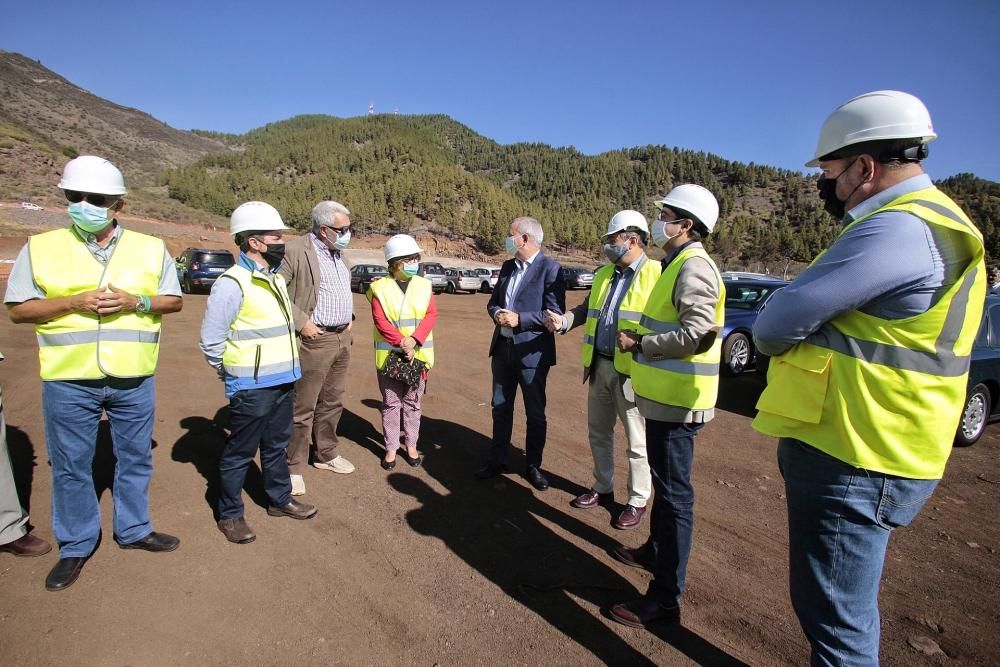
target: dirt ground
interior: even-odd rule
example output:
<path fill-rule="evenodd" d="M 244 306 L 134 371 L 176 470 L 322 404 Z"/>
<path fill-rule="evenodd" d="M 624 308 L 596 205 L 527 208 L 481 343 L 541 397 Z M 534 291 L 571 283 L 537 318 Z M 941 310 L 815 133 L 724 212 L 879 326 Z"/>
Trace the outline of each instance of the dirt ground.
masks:
<path fill-rule="evenodd" d="M 438 296 L 437 360 L 424 401 L 420 446 L 426 465 L 382 471 L 379 408 L 367 303 L 356 294 L 355 342 L 341 432 L 341 452 L 358 467 L 350 476 L 308 469 L 306 500 L 320 507 L 316 519 L 303 522 L 267 517 L 259 472 L 252 469 L 246 487 L 246 517 L 259 536 L 251 545 L 230 544 L 212 520 L 217 458 L 225 437 L 226 403 L 221 385 L 198 353 L 197 338 L 206 296 L 187 296 L 183 312 L 166 317 L 160 359 L 151 506 L 155 529 L 181 537 L 181 548 L 169 555 L 119 550 L 111 538 L 111 484 L 114 461 L 106 428 L 102 430 L 95 467 L 105 538 L 72 589 L 47 593 L 42 583 L 58 554 L 25 560 L 0 553 L 0 654 L 5 664 L 159 665 L 188 664 L 488 665 L 804 664 L 808 649 L 788 602 L 785 507 L 773 440 L 752 432 L 749 421 L 761 386 L 753 374 L 723 381 L 718 416 L 698 437 L 694 472 L 696 525 L 681 629 L 651 632 L 615 625 L 602 613 L 609 605 L 645 591 L 649 575 L 616 563 L 605 552 L 619 543 L 637 547 L 647 536 L 648 520 L 636 531 L 615 531 L 607 510 L 573 510 L 568 502 L 592 482 L 586 431 L 586 391 L 580 380 L 578 331 L 558 339 L 559 363 L 549 377 L 549 437 L 543 466 L 553 484 L 548 492 L 536 493 L 519 474 L 524 457 L 515 450 L 511 475 L 484 484 L 471 475 L 485 458 L 490 430 L 487 295 Z M 975 447 L 955 450 L 944 480 L 916 522 L 892 538 L 882 586 L 882 662 L 886 665 L 998 664 L 1000 656 L 997 592 L 1000 588 L 1000 427 L 992 427 Z M 15 473 L 37 534 L 51 541 L 50 480 L 40 408 L 37 354 L 32 327 L 0 319 L 1 376 Z M 623 438 L 619 431 L 616 498 L 625 500 Z M 0 244 L 0 257 L 12 257 L 24 236 L 9 231 Z M 172 243 L 195 245 L 199 238 L 164 228 Z M 523 412 L 519 409 L 513 443 L 523 444 Z M 570 307 L 584 298 L 584 291 L 568 294 Z"/>

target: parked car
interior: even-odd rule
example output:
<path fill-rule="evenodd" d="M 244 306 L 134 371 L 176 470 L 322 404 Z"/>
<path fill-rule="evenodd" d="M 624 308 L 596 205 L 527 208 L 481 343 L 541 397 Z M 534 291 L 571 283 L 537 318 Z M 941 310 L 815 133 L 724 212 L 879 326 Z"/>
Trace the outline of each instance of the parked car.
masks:
<path fill-rule="evenodd" d="M 974 444 L 982 435 L 988 423 L 1000 419 L 1000 296 L 988 296 L 985 303 L 983 320 L 973 348 L 968 381 L 966 402 L 954 442 L 958 446 L 966 446 Z"/>
<path fill-rule="evenodd" d="M 467 291 L 474 294 L 480 288 L 480 280 L 479 276 L 475 274 L 473 269 L 458 269 L 453 267 L 445 269 L 445 274 L 447 283 L 445 290 L 448 294 L 453 294 L 459 291 Z"/>
<path fill-rule="evenodd" d="M 27 202 L 21 202 L 21 208 L 23 209 L 37 211 L 43 210 L 42 206 L 33 203 Z"/>
<path fill-rule="evenodd" d="M 351 267 L 350 272 L 350 287 L 352 291 L 365 294 L 373 281 L 388 275 L 388 270 L 385 266 L 370 264 L 358 264 Z"/>
<path fill-rule="evenodd" d="M 433 294 L 439 294 L 445 290 L 447 286 L 447 281 L 444 268 L 440 263 L 434 262 L 419 262 L 418 275 L 424 277 L 431 281 Z"/>
<path fill-rule="evenodd" d="M 208 291 L 219 276 L 235 263 L 232 253 L 227 250 L 196 248 L 189 248 L 176 258 L 176 269 L 183 293 L 193 293 L 199 290 Z"/>
<path fill-rule="evenodd" d="M 752 327 L 770 295 L 788 285 L 786 281 L 762 275 L 723 273 L 723 281 L 726 289 L 725 312 L 725 320 L 723 329 L 722 360 L 721 369 L 725 375 L 735 376 L 756 365 L 756 352 L 752 340 Z"/>
<path fill-rule="evenodd" d="M 491 292 L 495 286 L 499 275 L 499 269 L 493 268 L 482 267 L 480 268 L 472 269 L 473 273 L 479 278 L 480 282 L 479 291 L 486 293 Z"/>
<path fill-rule="evenodd" d="M 566 289 L 588 289 L 592 286 L 594 275 L 590 270 L 583 268 L 573 268 L 563 267 L 561 270 L 562 276 L 565 283 Z"/>

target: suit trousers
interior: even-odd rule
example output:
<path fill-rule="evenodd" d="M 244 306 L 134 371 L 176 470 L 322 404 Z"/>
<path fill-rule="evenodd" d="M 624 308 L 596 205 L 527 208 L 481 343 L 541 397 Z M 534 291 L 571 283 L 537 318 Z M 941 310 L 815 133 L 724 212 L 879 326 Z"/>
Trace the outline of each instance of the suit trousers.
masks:
<path fill-rule="evenodd" d="M 594 489 L 600 493 L 612 493 L 614 489 L 614 429 L 616 419 L 621 421 L 626 433 L 628 465 L 628 504 L 634 507 L 645 507 L 651 495 L 651 477 L 649 463 L 647 459 L 645 422 L 634 402 L 625 398 L 623 386 L 628 377 L 618 372 L 614 366 L 614 361 L 595 353 L 590 368 L 588 395 L 588 420 L 589 440 L 594 463 Z"/>
<path fill-rule="evenodd" d="M 352 344 L 352 333 L 346 330 L 340 333 L 326 332 L 315 338 L 301 340 L 300 363 L 302 376 L 296 383 L 292 435 L 287 454 L 287 459 L 290 473 L 301 475 L 308 464 L 310 445 L 315 443 L 317 461 L 328 462 L 336 458 L 338 443 L 337 429 L 343 412 L 343 398 L 345 391 Z"/>
<path fill-rule="evenodd" d="M 526 416 L 526 440 L 525 444 L 526 466 L 540 467 L 547 433 L 547 425 L 545 413 L 546 401 L 546 382 L 549 369 L 548 365 L 532 368 L 524 368 L 515 354 L 514 345 L 510 339 L 502 338 L 495 347 L 491 365 L 493 385 L 492 407 L 493 431 L 490 460 L 494 464 L 506 466 L 513 427 L 513 416 L 517 387 L 521 388 Z"/>
<path fill-rule="evenodd" d="M 16 541 L 25 535 L 28 516 L 22 508 L 17 492 L 6 441 L 6 431 L 2 400 L 2 391 L 0 391 L 0 546 Z"/>

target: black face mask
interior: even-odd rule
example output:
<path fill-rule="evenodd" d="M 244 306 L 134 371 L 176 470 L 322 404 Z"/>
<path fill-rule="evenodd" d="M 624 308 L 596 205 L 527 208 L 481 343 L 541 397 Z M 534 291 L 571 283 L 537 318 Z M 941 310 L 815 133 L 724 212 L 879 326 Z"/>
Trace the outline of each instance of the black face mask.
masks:
<path fill-rule="evenodd" d="M 267 250 L 261 253 L 261 255 L 271 268 L 273 270 L 277 268 L 281 263 L 285 255 L 285 243 L 279 244 L 266 244 Z"/>
<path fill-rule="evenodd" d="M 835 178 L 820 177 L 817 182 L 817 187 L 820 199 L 824 201 L 824 209 L 830 214 L 839 220 L 843 219 L 846 213 L 846 201 L 841 201 L 836 194 L 836 190 L 839 179 L 845 172 L 853 166 L 854 162 L 852 162 Z M 855 192 L 861 184 L 855 187 Z M 854 191 L 848 197 L 848 199 L 853 195 Z"/>

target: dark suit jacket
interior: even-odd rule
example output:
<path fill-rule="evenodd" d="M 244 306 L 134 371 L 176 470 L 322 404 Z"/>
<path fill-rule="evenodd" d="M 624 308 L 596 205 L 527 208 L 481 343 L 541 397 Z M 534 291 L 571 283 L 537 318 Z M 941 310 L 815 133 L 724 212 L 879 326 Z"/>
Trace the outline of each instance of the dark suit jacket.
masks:
<path fill-rule="evenodd" d="M 516 267 L 514 259 L 507 260 L 502 265 L 497 282 L 487 306 L 490 317 L 495 319 L 496 310 L 503 308 L 516 312 L 519 317 L 519 325 L 514 330 L 514 340 L 515 351 L 524 369 L 556 364 L 556 356 L 554 336 L 544 328 L 545 311 L 549 309 L 563 314 L 565 308 L 565 284 L 560 274 L 560 263 L 539 252 L 522 276 L 511 304 L 506 303 L 507 286 Z M 493 355 L 500 336 L 500 326 L 495 326 L 488 354 Z"/>

